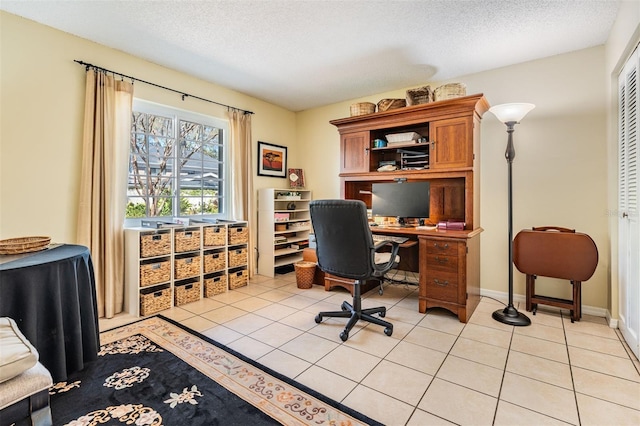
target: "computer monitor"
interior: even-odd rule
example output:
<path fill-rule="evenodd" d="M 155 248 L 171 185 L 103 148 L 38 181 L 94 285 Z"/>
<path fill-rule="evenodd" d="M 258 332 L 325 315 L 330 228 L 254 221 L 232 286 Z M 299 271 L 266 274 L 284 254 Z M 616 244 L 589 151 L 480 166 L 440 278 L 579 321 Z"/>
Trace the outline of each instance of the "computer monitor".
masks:
<path fill-rule="evenodd" d="M 376 183 L 372 184 L 372 216 L 391 216 L 397 217 L 399 225 L 404 225 L 407 218 L 429 218 L 430 196 L 430 184 L 427 180 L 426 182 L 408 182 Z"/>

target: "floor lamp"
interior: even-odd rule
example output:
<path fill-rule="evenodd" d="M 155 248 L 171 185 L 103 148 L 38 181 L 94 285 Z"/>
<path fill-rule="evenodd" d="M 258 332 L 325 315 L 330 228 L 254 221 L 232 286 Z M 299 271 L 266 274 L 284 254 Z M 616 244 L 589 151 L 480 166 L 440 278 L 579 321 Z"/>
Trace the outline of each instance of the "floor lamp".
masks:
<path fill-rule="evenodd" d="M 509 103 L 495 106 L 489 109 L 501 122 L 505 123 L 507 127 L 508 139 L 505 155 L 508 166 L 508 235 L 509 241 L 508 250 L 509 256 L 508 265 L 509 267 L 508 272 L 509 298 L 508 305 L 503 309 L 493 312 L 492 317 L 496 320 L 503 323 L 515 326 L 526 326 L 531 324 L 530 319 L 525 315 L 517 311 L 513 304 L 513 224 L 512 217 L 513 213 L 512 202 L 512 163 L 515 156 L 515 151 L 513 143 L 514 124 L 518 124 L 535 105 L 527 103 Z"/>

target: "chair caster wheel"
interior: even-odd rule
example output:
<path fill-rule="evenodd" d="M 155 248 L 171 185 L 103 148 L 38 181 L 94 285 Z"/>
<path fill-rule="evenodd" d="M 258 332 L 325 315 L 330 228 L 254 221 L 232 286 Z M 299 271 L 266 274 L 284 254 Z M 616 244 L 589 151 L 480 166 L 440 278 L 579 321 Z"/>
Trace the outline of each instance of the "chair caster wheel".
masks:
<path fill-rule="evenodd" d="M 386 310 L 383 310 L 385 311 L 381 311 L 379 314 L 379 317 L 384 318 L 386 315 Z"/>
<path fill-rule="evenodd" d="M 393 328 L 391 327 L 387 327 L 384 329 L 384 333 L 388 336 L 391 336 L 393 332 Z"/>
<path fill-rule="evenodd" d="M 379 295 L 382 296 L 383 294 L 383 290 L 381 287 L 378 291 Z"/>
<path fill-rule="evenodd" d="M 345 331 L 344 331 L 340 333 L 340 338 L 343 342 L 347 340 L 348 338 L 348 333 Z"/>
<path fill-rule="evenodd" d="M 315 322 L 319 324 L 322 320 L 322 317 L 320 315 L 316 315 L 315 320 Z"/>
<path fill-rule="evenodd" d="M 341 310 L 343 311 L 347 311 L 348 310 L 347 306 L 344 305 L 344 302 L 341 306 Z"/>

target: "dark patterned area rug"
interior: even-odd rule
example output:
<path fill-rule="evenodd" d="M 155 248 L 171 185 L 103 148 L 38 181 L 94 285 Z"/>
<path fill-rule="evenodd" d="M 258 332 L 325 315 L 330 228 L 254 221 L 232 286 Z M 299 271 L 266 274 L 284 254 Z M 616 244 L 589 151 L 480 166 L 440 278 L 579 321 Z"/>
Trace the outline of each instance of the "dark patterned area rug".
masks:
<path fill-rule="evenodd" d="M 70 376 L 68 381 L 54 384 L 50 391 L 53 421 L 54 425 L 113 425 L 126 424 L 139 426 L 182 425 L 333 425 L 340 426 L 369 424 L 380 425 L 375 421 L 261 365 L 206 337 L 161 316 L 157 316 L 101 333 L 101 349 L 98 359 L 82 371 Z"/>

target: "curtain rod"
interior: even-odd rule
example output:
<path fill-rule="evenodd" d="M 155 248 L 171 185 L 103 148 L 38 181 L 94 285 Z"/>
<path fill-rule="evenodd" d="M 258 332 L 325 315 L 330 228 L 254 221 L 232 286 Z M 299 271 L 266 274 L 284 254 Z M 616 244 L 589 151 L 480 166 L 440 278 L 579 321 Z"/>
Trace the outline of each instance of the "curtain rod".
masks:
<path fill-rule="evenodd" d="M 233 109 L 241 111 L 245 114 L 255 114 L 251 111 L 245 110 L 221 103 L 173 89 L 144 80 L 114 71 L 79 60 L 75 60 L 73 61 L 79 64 L 85 66 L 87 71 L 91 68 L 96 69 L 94 70 L 102 71 L 125 77 L 133 81 L 137 81 L 156 87 L 176 93 L 180 94 L 182 97 L 183 102 L 185 97 L 189 97 L 214 104 Z"/>

